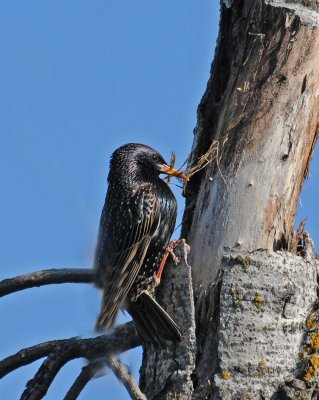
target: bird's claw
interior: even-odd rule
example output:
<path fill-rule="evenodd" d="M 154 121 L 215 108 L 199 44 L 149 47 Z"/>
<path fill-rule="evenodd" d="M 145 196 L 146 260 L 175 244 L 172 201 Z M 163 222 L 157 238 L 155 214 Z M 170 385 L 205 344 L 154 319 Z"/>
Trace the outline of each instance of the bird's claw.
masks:
<path fill-rule="evenodd" d="M 183 245 L 182 254 L 182 256 L 186 264 L 188 265 L 187 262 L 187 256 L 190 251 L 190 246 L 187 244 L 185 239 L 178 239 L 180 240 L 175 240 L 169 243 L 166 250 L 171 256 L 175 265 L 178 265 L 180 262 L 180 258 L 178 258 L 174 252 L 174 249 L 179 246 L 182 245 Z"/>
<path fill-rule="evenodd" d="M 171 256 L 175 265 L 178 265 L 180 263 L 180 259 L 175 255 L 174 250 L 167 250 L 168 252 Z"/>

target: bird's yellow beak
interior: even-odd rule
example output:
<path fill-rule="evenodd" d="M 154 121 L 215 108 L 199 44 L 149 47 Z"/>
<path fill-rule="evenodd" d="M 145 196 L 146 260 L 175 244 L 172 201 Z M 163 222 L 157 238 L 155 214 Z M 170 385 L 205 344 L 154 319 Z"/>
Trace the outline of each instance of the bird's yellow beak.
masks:
<path fill-rule="evenodd" d="M 186 182 L 189 181 L 189 177 L 184 174 L 178 170 L 166 164 L 162 164 L 159 170 L 159 171 L 168 175 L 174 176 L 178 178 L 180 178 L 186 181 Z"/>

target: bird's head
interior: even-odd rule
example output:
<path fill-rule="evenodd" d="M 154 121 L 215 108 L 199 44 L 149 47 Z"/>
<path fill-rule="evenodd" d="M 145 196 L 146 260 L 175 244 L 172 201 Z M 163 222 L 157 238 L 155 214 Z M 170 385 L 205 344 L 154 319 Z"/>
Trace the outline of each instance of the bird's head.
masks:
<path fill-rule="evenodd" d="M 129 170 L 128 172 L 138 170 L 147 175 L 153 175 L 162 173 L 186 180 L 187 182 L 188 177 L 165 162 L 161 154 L 152 148 L 142 144 L 130 143 L 120 147 L 113 153 L 111 163 L 111 170 L 113 167 L 127 165 Z"/>

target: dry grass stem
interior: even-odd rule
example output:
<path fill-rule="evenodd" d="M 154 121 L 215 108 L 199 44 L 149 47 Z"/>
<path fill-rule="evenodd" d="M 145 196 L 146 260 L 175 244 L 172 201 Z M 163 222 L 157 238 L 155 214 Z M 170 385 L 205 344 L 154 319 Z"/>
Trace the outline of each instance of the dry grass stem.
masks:
<path fill-rule="evenodd" d="M 205 168 L 214 160 L 216 160 L 216 164 L 221 175 L 225 183 L 227 182 L 225 180 L 220 169 L 220 162 L 221 160 L 220 149 L 224 149 L 223 148 L 226 143 L 229 137 L 225 136 L 222 142 L 219 140 L 214 140 L 211 144 L 207 152 L 201 156 L 199 158 L 195 165 L 193 165 L 185 170 L 184 174 L 190 177 L 192 176 L 201 170 Z"/>

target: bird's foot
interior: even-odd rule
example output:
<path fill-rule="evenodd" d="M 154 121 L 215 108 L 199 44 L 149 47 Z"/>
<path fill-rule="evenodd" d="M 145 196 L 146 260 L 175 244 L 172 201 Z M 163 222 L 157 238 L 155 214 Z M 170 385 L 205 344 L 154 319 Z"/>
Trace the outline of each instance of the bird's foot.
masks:
<path fill-rule="evenodd" d="M 185 239 L 181 239 L 177 240 L 174 240 L 169 243 L 164 254 L 157 272 L 154 277 L 155 285 L 156 286 L 158 286 L 161 280 L 161 276 L 163 272 L 168 256 L 168 255 L 172 255 L 171 256 L 175 265 L 177 265 L 180 263 L 180 259 L 175 255 L 174 250 L 177 247 L 182 244 L 184 244 L 184 248 L 185 246 L 189 247 L 186 243 Z"/>
<path fill-rule="evenodd" d="M 185 240 L 186 239 L 180 239 L 178 240 L 174 240 L 169 243 L 166 249 L 166 251 L 172 258 L 175 265 L 177 265 L 180 263 L 180 259 L 178 258 L 174 252 L 174 249 L 180 245 L 186 243 Z"/>

